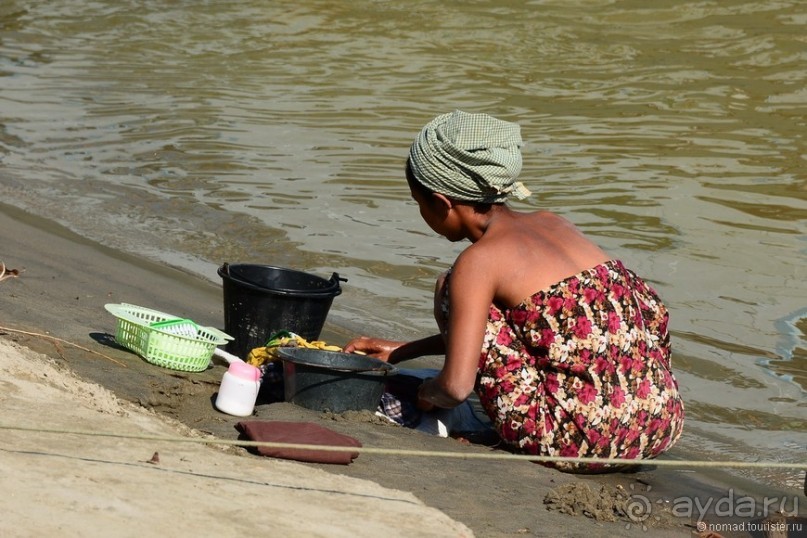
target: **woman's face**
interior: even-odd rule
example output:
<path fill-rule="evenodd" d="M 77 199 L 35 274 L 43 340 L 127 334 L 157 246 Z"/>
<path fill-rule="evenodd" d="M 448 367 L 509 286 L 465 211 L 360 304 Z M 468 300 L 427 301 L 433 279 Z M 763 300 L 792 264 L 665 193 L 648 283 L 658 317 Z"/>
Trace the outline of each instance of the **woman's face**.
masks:
<path fill-rule="evenodd" d="M 430 228 L 438 234 L 443 235 L 440 230 L 442 228 L 438 225 L 442 222 L 442 220 L 436 210 L 436 204 L 434 200 L 426 197 L 423 193 L 416 189 L 412 189 L 410 192 L 413 199 L 418 205 L 419 211 L 422 218 Z"/>
<path fill-rule="evenodd" d="M 442 202 L 438 195 L 425 192 L 423 188 L 418 188 L 417 180 L 415 178 L 407 161 L 406 171 L 406 175 L 410 188 L 410 193 L 412 198 L 418 205 L 420 214 L 422 218 L 433 231 L 451 241 L 458 241 L 463 237 L 454 237 L 458 234 L 451 229 L 447 220 L 449 207 Z"/>
<path fill-rule="evenodd" d="M 466 238 L 458 222 L 451 209 L 450 203 L 439 195 L 427 195 L 416 189 L 411 189 L 411 196 L 418 204 L 421 217 L 433 231 L 452 242 L 460 241 Z"/>

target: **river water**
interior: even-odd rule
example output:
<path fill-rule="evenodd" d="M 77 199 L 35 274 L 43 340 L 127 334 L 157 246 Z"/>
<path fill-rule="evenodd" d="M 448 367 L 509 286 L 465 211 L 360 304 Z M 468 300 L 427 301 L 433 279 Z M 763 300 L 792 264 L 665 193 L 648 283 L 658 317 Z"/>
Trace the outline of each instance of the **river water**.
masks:
<path fill-rule="evenodd" d="M 223 262 L 269 263 L 328 276 L 334 271 L 348 279 L 328 318 L 351 332 L 406 338 L 430 334 L 432 283 L 462 248 L 434 235 L 420 219 L 401 172 L 408 147 L 420 127 L 435 115 L 456 109 L 488 113 L 520 123 L 525 141 L 523 180 L 535 194 L 515 209 L 545 208 L 561 213 L 656 286 L 672 313 L 674 365 L 687 405 L 687 433 L 673 452 L 674 457 L 803 462 L 807 438 L 807 288 L 804 284 L 807 210 L 807 11 L 802 0 L 542 1 L 506 0 L 389 2 L 384 0 L 274 2 L 174 0 L 2 0 L 0 14 L 0 200 L 51 219 L 105 245 L 174 265 L 217 281 L 216 268 Z M 756 481 L 799 489 L 803 470 L 739 472 Z M 140 303 L 159 309 L 157 295 Z"/>

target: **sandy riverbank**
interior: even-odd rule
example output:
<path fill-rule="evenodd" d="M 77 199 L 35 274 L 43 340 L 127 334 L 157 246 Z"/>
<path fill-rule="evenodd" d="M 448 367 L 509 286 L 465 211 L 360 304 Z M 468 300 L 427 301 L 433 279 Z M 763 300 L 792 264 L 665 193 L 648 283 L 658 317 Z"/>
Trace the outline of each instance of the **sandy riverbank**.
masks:
<path fill-rule="evenodd" d="M 426 506 L 412 494 L 385 488 L 365 480 L 344 477 L 277 459 L 261 459 L 200 444 L 10 430 L 4 430 L 0 439 L 0 473 L 6 490 L 0 527 L 1 536 L 260 536 L 400 536 L 469 537 L 472 531 L 435 509 Z M 142 407 L 120 400 L 101 386 L 80 380 L 61 364 L 28 349 L 0 340 L 0 359 L 2 424 L 42 429 L 116 433 L 122 435 L 199 438 L 199 434 Z"/>
<path fill-rule="evenodd" d="M 7 431 L 3 433 L 0 455 L 5 485 L 20 493 L 1 502 L 11 516 L 0 523 L 22 531 L 12 535 L 40 535 L 64 523 L 65 535 L 92 535 L 93 531 L 139 534 L 190 528 L 199 536 L 236 535 L 218 524 L 239 520 L 238 535 L 269 529 L 271 534 L 317 536 L 545 536 L 645 536 L 649 525 L 654 535 L 688 536 L 692 519 L 669 516 L 663 500 L 683 496 L 720 496 L 729 488 L 720 475 L 644 465 L 633 472 L 591 477 L 569 475 L 526 462 L 395 456 L 362 453 L 350 466 L 292 463 L 198 445 L 161 446 L 95 438 Z M 26 427 L 58 424 L 102 431 L 208 435 L 235 440 L 237 419 L 218 412 L 211 404 L 226 366 L 220 363 L 197 375 L 157 368 L 113 343 L 114 319 L 102 308 L 105 303 L 128 302 L 167 311 L 211 326 L 222 326 L 221 287 L 214 282 L 98 246 L 49 223 L 0 204 L 0 261 L 23 271 L 19 277 L 0 282 L 0 327 L 0 346 L 4 376 L 4 408 L 3 423 Z M 287 404 L 258 405 L 255 420 L 300 420 L 316 423 L 361 440 L 364 446 L 455 453 L 490 453 L 495 449 L 435 437 L 375 421 L 337 420 Z M 642 522 L 608 511 L 618 503 L 620 492 L 647 499 L 653 510 Z M 595 491 L 587 506 L 600 505 L 600 519 L 570 514 L 544 502 L 548 497 L 565 502 L 584 497 L 586 491 Z M 341 344 L 351 335 L 327 325 L 322 337 Z M 145 463 L 156 450 L 160 455 L 160 465 Z M 19 331 L 45 334 L 62 339 L 62 343 Z M 237 507 L 223 502 L 218 492 L 225 492 Z M 42 375 L 45 371 L 61 380 L 56 383 Z M 104 389 L 88 388 L 84 381 L 100 385 Z M 686 457 L 673 449 L 669 458 Z M 49 518 L 40 517 L 46 504 Z"/>

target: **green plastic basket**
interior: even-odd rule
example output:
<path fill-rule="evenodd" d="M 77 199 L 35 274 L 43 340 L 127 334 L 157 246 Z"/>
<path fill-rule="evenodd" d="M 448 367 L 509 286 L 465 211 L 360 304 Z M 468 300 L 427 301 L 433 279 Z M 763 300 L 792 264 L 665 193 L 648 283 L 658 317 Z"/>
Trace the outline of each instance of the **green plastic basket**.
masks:
<path fill-rule="evenodd" d="M 115 339 L 121 345 L 133 351 L 152 364 L 175 370 L 194 372 L 204 371 L 208 366 L 216 347 L 234 338 L 219 330 L 211 327 L 202 327 L 192 321 L 158 311 L 126 303 L 120 304 L 106 304 L 104 308 L 117 318 Z"/>

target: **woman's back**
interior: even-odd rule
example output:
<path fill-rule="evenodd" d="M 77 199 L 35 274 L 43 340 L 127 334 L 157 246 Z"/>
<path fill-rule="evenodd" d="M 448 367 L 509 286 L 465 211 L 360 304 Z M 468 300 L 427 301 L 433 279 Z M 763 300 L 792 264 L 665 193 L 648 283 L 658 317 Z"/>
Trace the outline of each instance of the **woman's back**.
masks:
<path fill-rule="evenodd" d="M 480 268 L 482 273 L 494 278 L 495 302 L 502 307 L 515 306 L 531 295 L 583 270 L 589 269 L 609 259 L 607 254 L 596 245 L 584 237 L 581 232 L 565 219 L 548 211 L 521 214 L 499 205 L 489 220 L 482 236 L 468 250 L 467 257 L 473 259 L 473 263 L 488 266 Z"/>

